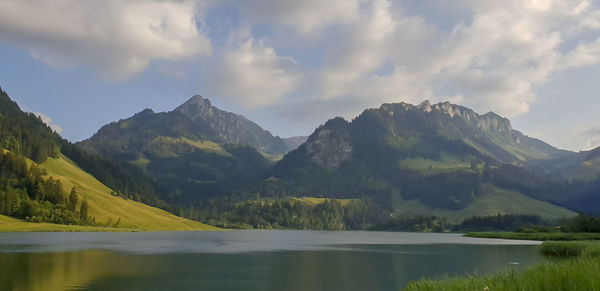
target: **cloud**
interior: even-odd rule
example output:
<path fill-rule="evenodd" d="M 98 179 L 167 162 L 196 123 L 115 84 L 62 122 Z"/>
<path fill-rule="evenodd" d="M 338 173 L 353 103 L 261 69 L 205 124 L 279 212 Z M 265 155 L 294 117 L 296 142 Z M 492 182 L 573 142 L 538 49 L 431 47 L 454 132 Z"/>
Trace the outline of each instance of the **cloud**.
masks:
<path fill-rule="evenodd" d="M 582 132 L 587 135 L 592 136 L 600 136 L 600 125 L 595 125 L 597 126 L 591 126 L 587 128 L 585 128 Z"/>
<path fill-rule="evenodd" d="M 231 43 L 218 58 L 213 66 L 209 66 L 204 73 L 207 80 L 206 85 L 216 95 L 236 100 L 248 109 L 272 105 L 296 88 L 300 76 L 296 69 L 297 63 L 292 57 L 279 56 L 273 48 L 268 46 L 261 40 L 246 36 L 232 39 Z"/>
<path fill-rule="evenodd" d="M 52 123 L 52 119 L 42 113 L 38 112 L 30 112 L 32 113 L 38 117 L 47 125 L 53 130 L 58 133 L 60 134 L 63 130 L 59 125 Z"/>
<path fill-rule="evenodd" d="M 594 65 L 600 61 L 600 38 L 592 42 L 581 41 L 578 37 L 597 28 L 595 21 L 600 11 L 585 1 L 461 1 L 459 7 L 446 8 L 446 14 L 464 10 L 471 16 L 467 19 L 459 21 L 451 31 L 445 32 L 437 29 L 427 15 L 413 15 L 396 2 L 374 0 L 363 6 L 358 20 L 344 28 L 336 40 L 339 45 L 333 47 L 331 55 L 320 72 L 320 87 L 315 94 L 320 99 L 341 99 L 362 97 L 367 104 L 370 100 L 406 101 L 428 99 L 439 100 L 448 96 L 461 96 L 462 103 L 482 111 L 492 110 L 509 117 L 528 112 L 537 99 L 536 88 L 548 82 L 553 74 L 562 70 Z M 392 68 L 382 73 L 381 68 Z M 565 44 L 575 42 L 571 47 Z"/>
<path fill-rule="evenodd" d="M 600 146 L 600 125 L 593 125 L 591 126 L 579 127 L 574 129 L 573 131 L 584 143 L 585 149 L 592 149 Z"/>
<path fill-rule="evenodd" d="M 360 0 L 330 0 L 326 1 L 316 0 L 289 1 L 273 0 L 242 0 L 239 5 L 239 9 L 242 19 L 247 25 L 254 26 L 267 24 L 276 26 L 281 25 L 291 28 L 303 34 L 311 33 L 327 25 L 342 23 L 346 23 L 359 18 Z"/>
<path fill-rule="evenodd" d="M 53 1 L 35 0 L 28 1 L 6 0 L 0 2 L 0 40 L 18 44 L 30 52 L 33 57 L 55 68 L 63 69 L 85 65 L 96 69 L 109 78 L 122 79 L 140 72 L 153 60 L 159 59 L 170 60 L 178 60 L 198 55 L 209 55 L 211 51 L 211 42 L 198 28 L 197 23 L 201 2 L 137 0 L 131 1 L 57 0 Z"/>

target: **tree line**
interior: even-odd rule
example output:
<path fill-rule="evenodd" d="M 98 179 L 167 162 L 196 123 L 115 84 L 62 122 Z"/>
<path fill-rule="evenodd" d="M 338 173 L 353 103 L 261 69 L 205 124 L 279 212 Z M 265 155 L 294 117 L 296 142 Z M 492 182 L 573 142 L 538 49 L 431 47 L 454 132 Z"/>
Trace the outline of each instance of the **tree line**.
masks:
<path fill-rule="evenodd" d="M 380 220 L 389 213 L 389 209 L 385 209 L 368 198 L 350 200 L 343 203 L 338 200 L 326 199 L 315 205 L 292 199 L 268 199 L 246 200 L 233 197 L 216 197 L 190 207 L 180 209 L 180 216 L 217 226 L 228 228 L 263 229 L 345 230 L 354 229 L 365 229 L 368 225 Z"/>

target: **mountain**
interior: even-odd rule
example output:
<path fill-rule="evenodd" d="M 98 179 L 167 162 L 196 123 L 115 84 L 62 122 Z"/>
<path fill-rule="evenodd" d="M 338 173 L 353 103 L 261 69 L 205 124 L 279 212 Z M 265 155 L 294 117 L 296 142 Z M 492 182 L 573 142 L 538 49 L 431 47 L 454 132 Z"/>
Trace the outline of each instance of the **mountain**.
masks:
<path fill-rule="evenodd" d="M 155 113 L 148 108 L 129 118 L 107 124 L 90 138 L 77 144 L 83 149 L 102 156 L 135 164 L 146 171 L 155 178 L 163 198 L 169 202 L 178 204 L 208 196 L 220 195 L 258 180 L 267 175 L 271 166 L 271 160 L 276 160 L 305 140 L 302 136 L 285 139 L 276 137 L 253 122 L 240 115 L 224 111 L 212 106 L 209 100 L 197 95 L 172 111 Z"/>
<path fill-rule="evenodd" d="M 298 146 L 306 138 L 302 137 L 295 137 L 284 139 L 276 137 L 256 124 L 243 116 L 221 110 L 211 105 L 210 101 L 197 94 L 171 112 L 154 113 L 151 109 L 146 109 L 129 118 L 105 125 L 95 134 L 90 138 L 79 143 L 82 148 L 94 153 L 122 160 L 134 160 L 177 155 L 179 151 L 189 151 L 194 149 L 179 149 L 183 146 L 198 147 L 198 143 L 204 143 L 210 147 L 217 147 L 224 144 L 235 144 L 251 147 L 262 153 L 276 155 L 282 155 Z M 164 152 L 167 143 L 172 143 L 170 139 L 178 140 L 177 145 Z M 203 145 L 199 148 L 205 149 Z"/>
<path fill-rule="evenodd" d="M 333 119 L 317 129 L 309 138 L 306 143 L 289 156 L 303 155 L 314 164 L 330 169 L 335 168 L 343 162 L 352 159 L 379 159 L 385 152 L 402 159 L 419 158 L 434 160 L 441 160 L 443 154 L 459 156 L 472 159 L 488 160 L 506 163 L 524 164 L 539 160 L 553 160 L 561 157 L 572 156 L 570 152 L 555 148 L 537 139 L 529 137 L 512 128 L 510 121 L 492 112 L 480 115 L 465 107 L 446 102 L 433 105 L 426 101 L 417 106 L 405 103 L 391 104 L 383 104 L 380 108 L 367 110 L 350 123 L 340 118 Z M 375 148 L 384 152 L 374 151 Z"/>
<path fill-rule="evenodd" d="M 212 228 L 203 224 L 178 217 L 165 211 L 139 202 L 145 200 L 159 202 L 147 188 L 149 180 L 138 168 L 84 153 L 62 138 L 33 114 L 24 112 L 0 88 L 0 166 L 2 173 L 0 180 L 0 219 L 11 225 L 15 224 L 24 229 L 49 230 L 69 230 L 68 226 L 57 226 L 50 223 L 89 225 L 145 230 L 198 230 Z M 3 215 L 11 216 L 22 220 L 7 218 Z M 86 163 L 77 163 L 72 160 L 83 161 Z M 115 186 L 112 190 L 108 185 Z M 40 224 L 30 222 L 45 222 Z M 84 169 L 92 170 L 87 173 Z M 76 227 L 72 229 L 85 229 Z"/>
<path fill-rule="evenodd" d="M 529 137 L 513 129 L 509 120 L 491 112 L 481 115 L 468 108 L 446 102 L 432 105 L 427 101 L 415 106 L 407 103 L 384 104 L 379 108 L 367 110 L 350 122 L 338 117 L 330 120 L 315 130 L 305 143 L 287 155 L 274 166 L 274 174 L 282 183 L 302 190 L 295 194 L 322 197 L 358 197 L 368 195 L 400 211 L 406 203 L 417 203 L 428 209 L 443 209 L 455 211 L 464 211 L 482 199 L 489 201 L 501 201 L 497 193 L 505 193 L 509 190 L 518 195 L 565 206 L 572 197 L 584 195 L 560 176 L 558 170 L 551 173 L 537 170 L 542 163 L 555 163 L 559 169 L 559 162 L 575 158 L 580 154 L 558 149 L 540 140 Z"/>
<path fill-rule="evenodd" d="M 298 142 L 303 137 L 291 138 L 286 140 L 273 136 L 270 132 L 263 129 L 255 123 L 240 115 L 224 111 L 212 106 L 209 100 L 204 98 L 200 95 L 196 95 L 174 110 L 188 117 L 198 129 L 201 129 L 205 136 L 212 141 L 219 143 L 231 143 L 247 145 L 253 147 L 259 151 L 274 154 L 284 154 L 298 146 Z"/>

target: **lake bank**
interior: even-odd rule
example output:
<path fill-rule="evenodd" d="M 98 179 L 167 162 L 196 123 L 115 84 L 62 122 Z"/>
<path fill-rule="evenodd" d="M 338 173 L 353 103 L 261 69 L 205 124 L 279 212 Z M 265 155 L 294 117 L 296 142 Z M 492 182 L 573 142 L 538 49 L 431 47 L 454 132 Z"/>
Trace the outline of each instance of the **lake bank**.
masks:
<path fill-rule="evenodd" d="M 539 247 L 539 251 L 546 257 L 552 259 L 530 266 L 523 273 L 518 273 L 511 269 L 492 274 L 470 274 L 466 276 L 444 278 L 435 280 L 425 279 L 410 283 L 405 290 L 410 291 L 447 290 L 579 290 L 597 290 L 600 286 L 600 245 L 599 241 L 546 241 Z"/>
<path fill-rule="evenodd" d="M 469 232 L 464 235 L 468 237 L 479 238 L 511 239 L 520 240 L 530 240 L 547 241 L 549 240 L 562 241 L 595 240 L 600 240 L 600 233 L 574 233 L 552 232 L 481 232 Z"/>
<path fill-rule="evenodd" d="M 193 231 L 216 230 L 222 230 L 219 228 L 194 222 L 187 224 L 183 223 L 179 225 L 160 226 L 160 225 L 152 229 L 138 228 L 110 227 L 96 226 L 69 225 L 48 223 L 34 223 L 6 216 L 0 215 L 0 232 L 129 232 L 152 231 Z"/>

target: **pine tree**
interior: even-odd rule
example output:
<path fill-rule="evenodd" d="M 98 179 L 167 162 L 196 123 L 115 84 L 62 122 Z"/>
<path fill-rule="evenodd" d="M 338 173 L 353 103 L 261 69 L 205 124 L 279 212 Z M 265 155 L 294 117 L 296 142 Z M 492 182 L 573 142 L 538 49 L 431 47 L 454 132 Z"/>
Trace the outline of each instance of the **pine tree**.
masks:
<path fill-rule="evenodd" d="M 83 220 L 87 220 L 88 214 L 88 204 L 87 197 L 85 197 L 82 202 L 80 208 L 80 218 Z"/>
<path fill-rule="evenodd" d="M 73 186 L 70 193 L 68 203 L 68 209 L 74 211 L 76 211 L 76 209 L 78 202 L 78 197 L 77 192 L 74 186 Z"/>

